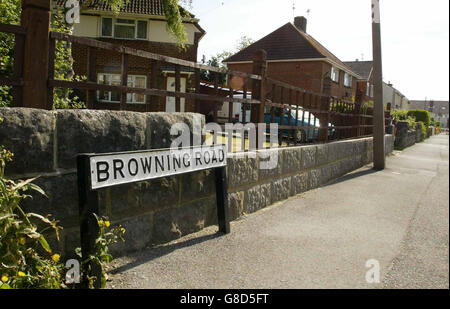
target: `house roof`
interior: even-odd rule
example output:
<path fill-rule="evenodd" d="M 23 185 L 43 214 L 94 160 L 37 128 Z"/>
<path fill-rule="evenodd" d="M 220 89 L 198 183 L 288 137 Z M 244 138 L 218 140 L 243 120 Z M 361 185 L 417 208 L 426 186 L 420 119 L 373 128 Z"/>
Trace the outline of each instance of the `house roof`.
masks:
<path fill-rule="evenodd" d="M 351 62 L 344 62 L 347 66 L 351 68 L 354 72 L 358 73 L 364 80 L 369 80 L 372 71 L 373 65 L 373 61 L 353 61 Z"/>
<path fill-rule="evenodd" d="M 340 66 L 342 69 L 357 75 L 351 68 L 347 66 L 338 58 L 310 35 L 298 29 L 292 23 L 288 23 L 241 51 L 223 61 L 224 63 L 243 62 L 252 61 L 252 56 L 257 50 L 264 49 L 267 53 L 267 61 L 286 60 L 320 59 L 328 60 Z"/>
<path fill-rule="evenodd" d="M 162 0 L 129 0 L 126 5 L 120 8 L 120 12 L 125 13 L 138 14 L 158 16 L 164 16 L 164 9 Z M 111 7 L 107 2 L 100 0 L 94 0 L 90 1 L 84 0 L 80 0 L 80 4 L 86 2 L 91 3 L 86 7 L 90 10 L 97 11 L 102 11 L 111 12 L 113 11 Z M 190 13 L 186 10 L 180 6 L 180 12 L 182 17 L 187 17 L 194 18 L 195 16 Z M 57 6 L 64 7 L 66 0 L 56 0 Z"/>

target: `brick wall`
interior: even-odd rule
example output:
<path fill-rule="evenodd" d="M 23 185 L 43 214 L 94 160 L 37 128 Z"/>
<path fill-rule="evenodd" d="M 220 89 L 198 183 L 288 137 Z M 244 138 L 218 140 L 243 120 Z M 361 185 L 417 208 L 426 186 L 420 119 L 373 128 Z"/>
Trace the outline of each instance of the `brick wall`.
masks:
<path fill-rule="evenodd" d="M 306 61 L 302 62 L 269 62 L 268 64 L 267 73 L 268 77 L 308 90 L 320 93 L 323 93 L 323 77 L 331 71 L 331 65 L 322 61 Z M 344 86 L 344 72 L 341 70 L 339 83 L 332 82 L 331 89 L 331 95 L 341 98 L 347 97 L 349 99 L 356 94 L 356 80 L 354 77 L 352 88 L 348 88 Z M 245 63 L 243 64 L 228 64 L 229 70 L 252 73 L 252 63 Z M 345 96 L 348 92 L 349 96 Z"/>

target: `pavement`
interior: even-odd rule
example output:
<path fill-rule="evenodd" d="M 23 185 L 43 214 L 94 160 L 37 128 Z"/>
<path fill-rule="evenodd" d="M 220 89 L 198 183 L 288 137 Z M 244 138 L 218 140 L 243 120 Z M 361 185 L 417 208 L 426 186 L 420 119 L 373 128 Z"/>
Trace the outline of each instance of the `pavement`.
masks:
<path fill-rule="evenodd" d="M 370 165 L 351 173 L 323 187 L 293 198 L 231 223 L 231 234 L 223 236 L 217 234 L 217 227 L 212 227 L 157 248 L 149 248 L 135 254 L 115 260 L 109 268 L 109 288 L 235 289 L 251 289 L 354 288 L 362 289 L 383 288 L 449 288 L 449 135 L 440 135 L 388 157 L 386 170 L 375 172 Z M 367 272 L 376 270 L 379 263 L 380 282 L 368 283 L 366 279 Z"/>

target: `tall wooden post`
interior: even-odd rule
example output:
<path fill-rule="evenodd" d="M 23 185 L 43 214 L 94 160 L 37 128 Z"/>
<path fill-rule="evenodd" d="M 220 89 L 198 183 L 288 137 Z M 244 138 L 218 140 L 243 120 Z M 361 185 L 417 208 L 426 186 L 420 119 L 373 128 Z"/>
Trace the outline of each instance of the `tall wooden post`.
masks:
<path fill-rule="evenodd" d="M 258 50 L 253 56 L 253 74 L 260 75 L 262 80 L 260 81 L 253 79 L 252 88 L 252 99 L 260 100 L 261 103 L 258 105 L 253 105 L 251 111 L 251 122 L 258 126 L 259 123 L 265 123 L 264 118 L 266 95 L 266 88 L 267 66 L 267 55 L 266 51 L 262 50 Z M 257 141 L 257 147 L 262 147 L 264 141 Z"/>
<path fill-rule="evenodd" d="M 47 84 L 48 74 L 49 52 L 50 13 L 50 0 L 22 0 L 22 6 L 21 25 L 26 28 L 26 33 L 24 51 L 23 78 L 24 82 L 22 99 L 24 107 L 45 109 L 47 106 Z"/>
<path fill-rule="evenodd" d="M 320 125 L 318 137 L 320 142 L 328 142 L 328 134 L 329 130 L 328 126 L 330 122 L 330 104 L 331 88 L 331 84 L 332 80 L 328 74 L 324 77 L 323 84 L 323 94 L 326 96 L 319 99 L 321 100 L 320 109 L 321 111 L 319 121 L 320 119 Z"/>
<path fill-rule="evenodd" d="M 372 0 L 372 15 L 373 47 L 374 67 L 373 65 L 374 73 L 374 114 L 373 122 L 374 127 L 373 138 L 374 165 L 374 169 L 379 170 L 383 170 L 385 167 L 385 127 L 383 99 L 382 63 L 381 44 L 380 13 L 379 0 Z"/>

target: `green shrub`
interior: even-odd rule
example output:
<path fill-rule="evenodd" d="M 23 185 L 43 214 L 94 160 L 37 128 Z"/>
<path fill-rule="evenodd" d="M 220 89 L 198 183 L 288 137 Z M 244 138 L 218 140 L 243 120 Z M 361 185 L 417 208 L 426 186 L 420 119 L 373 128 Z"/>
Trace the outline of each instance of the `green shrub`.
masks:
<path fill-rule="evenodd" d="M 423 122 L 427 129 L 430 125 L 431 121 L 431 115 L 429 111 L 423 110 L 418 109 L 416 110 L 409 110 L 407 114 L 407 115 L 415 118 L 417 122 Z"/>
<path fill-rule="evenodd" d="M 427 132 L 428 134 L 427 128 L 429 127 L 425 126 L 424 122 L 420 121 L 419 122 L 421 125 L 422 134 L 423 138 L 422 136 L 422 141 L 424 141 L 427 137 Z"/>
<path fill-rule="evenodd" d="M 408 126 L 409 130 L 415 130 L 416 125 L 416 121 L 414 117 L 412 117 L 408 116 L 405 121 L 409 122 L 408 123 Z"/>
<path fill-rule="evenodd" d="M 13 181 L 5 178 L 6 163 L 12 161 L 13 154 L 0 145 L 0 289 L 23 289 L 32 288 L 55 289 L 68 288 L 65 282 L 65 264 L 60 261 L 60 255 L 52 251 L 44 233 L 48 234 L 48 230 L 53 230 L 56 234 L 57 239 L 59 239 L 59 232 L 62 228 L 57 225 L 57 221 L 34 213 L 27 213 L 20 207 L 23 200 L 30 197 L 27 193 L 33 190 L 45 195 L 44 191 L 33 183 L 35 179 Z M 100 265 L 104 271 L 106 264 L 110 262 L 112 258 L 108 251 L 108 246 L 123 239 L 124 230 L 121 226 L 110 228 L 110 222 L 101 217 L 98 221 L 100 232 L 95 243 L 95 254 L 80 263 L 84 264 L 92 260 Z M 103 275 L 100 279 L 104 288 L 106 284 L 106 272 L 103 271 Z M 92 287 L 92 277 L 88 285 Z M 80 253 L 79 247 L 75 252 Z"/>
<path fill-rule="evenodd" d="M 396 110 L 391 112 L 391 116 L 396 120 L 399 121 L 404 121 L 408 120 L 408 112 L 405 110 Z"/>

